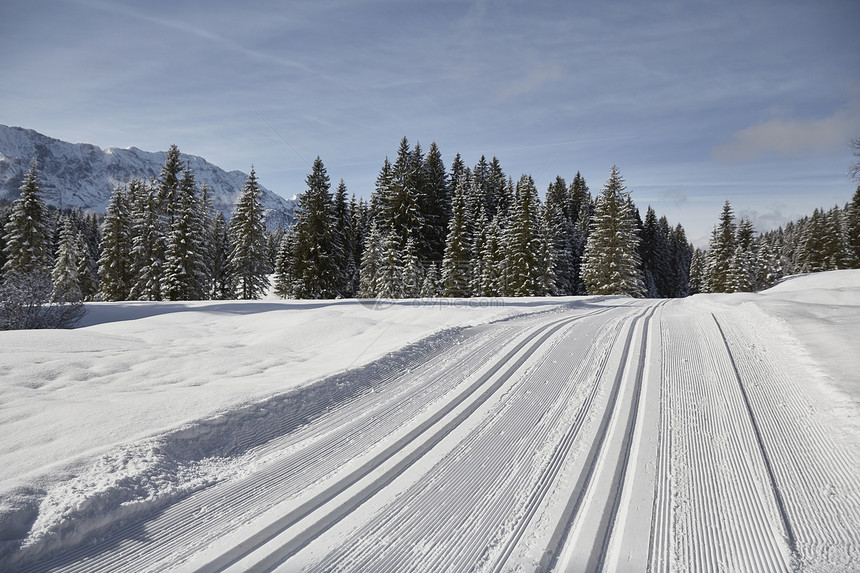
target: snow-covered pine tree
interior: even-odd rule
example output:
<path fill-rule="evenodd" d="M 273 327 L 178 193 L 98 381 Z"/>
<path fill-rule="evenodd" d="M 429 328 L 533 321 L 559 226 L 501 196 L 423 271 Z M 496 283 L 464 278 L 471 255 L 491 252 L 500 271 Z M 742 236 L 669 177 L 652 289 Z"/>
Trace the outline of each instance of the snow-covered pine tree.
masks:
<path fill-rule="evenodd" d="M 845 210 L 845 229 L 848 264 L 852 268 L 860 268 L 860 186 L 859 184 L 850 203 L 847 204 Z"/>
<path fill-rule="evenodd" d="M 569 211 L 572 206 L 567 185 L 563 178 L 557 176 L 555 181 L 549 185 L 547 192 L 544 213 L 546 227 L 554 261 L 554 272 L 556 288 L 554 295 L 573 295 L 576 291 L 576 270 L 574 266 L 574 243 L 575 239 L 573 219 Z"/>
<path fill-rule="evenodd" d="M 359 296 L 363 298 L 377 298 L 380 292 L 379 285 L 379 279 L 383 262 L 383 249 L 382 238 L 380 234 L 378 225 L 374 219 L 371 224 L 370 230 L 365 240 L 362 257 L 360 271 L 360 291 Z"/>
<path fill-rule="evenodd" d="M 79 301 L 83 300 L 78 271 L 80 254 L 77 241 L 77 235 L 73 222 L 67 217 L 62 226 L 58 250 L 51 275 L 53 287 L 51 301 Z"/>
<path fill-rule="evenodd" d="M 84 231 L 79 229 L 76 234 L 76 246 L 78 257 L 78 274 L 79 284 L 83 300 L 92 300 L 97 295 L 99 288 L 99 282 L 96 269 L 96 265 L 92 257 L 89 243 L 85 237 Z"/>
<path fill-rule="evenodd" d="M 706 254 L 702 252 L 700 248 L 696 248 L 693 253 L 690 259 L 689 282 L 689 295 L 708 292 L 708 286 L 706 278 L 706 272 L 705 268 L 706 262 Z"/>
<path fill-rule="evenodd" d="M 158 182 L 157 192 L 158 210 L 160 214 L 165 220 L 164 227 L 168 229 L 172 228 L 178 205 L 178 197 L 180 193 L 180 185 L 181 175 L 185 168 L 181 159 L 178 147 L 173 143 L 165 154 L 165 162 L 162 167 Z"/>
<path fill-rule="evenodd" d="M 341 178 L 336 189 L 333 201 L 334 227 L 333 232 L 336 245 L 335 254 L 335 266 L 337 273 L 335 289 L 339 297 L 350 298 L 355 295 L 354 284 L 354 276 L 357 270 L 355 262 L 355 247 L 352 217 L 349 204 L 347 200 L 347 189 L 345 183 Z"/>
<path fill-rule="evenodd" d="M 482 259 L 482 270 L 480 296 L 493 297 L 506 296 L 507 292 L 506 257 L 504 242 L 504 231 L 500 224 L 501 217 L 496 217 L 490 225 L 487 234 L 487 238 L 484 244 L 484 249 L 480 255 Z"/>
<path fill-rule="evenodd" d="M 613 165 L 609 177 L 596 201 L 594 213 L 591 222 L 582 269 L 582 277 L 588 294 L 643 296 L 644 288 L 639 269 L 638 245 L 639 241 L 634 215 L 631 210 L 632 202 L 628 200 L 629 194 L 624 193 L 625 186 L 617 166 Z"/>
<path fill-rule="evenodd" d="M 539 296 L 547 294 L 543 289 L 542 278 L 546 272 L 544 268 L 549 262 L 542 259 L 542 250 L 540 230 L 540 204 L 533 179 L 527 175 L 523 175 L 517 184 L 514 209 L 506 231 L 506 258 L 507 292 L 508 296 Z"/>
<path fill-rule="evenodd" d="M 440 296 L 440 281 L 438 268 L 437 264 L 431 263 L 425 274 L 420 293 L 421 298 L 435 298 Z"/>
<path fill-rule="evenodd" d="M 265 213 L 261 203 L 261 195 L 253 166 L 230 220 L 231 251 L 228 264 L 232 270 L 239 298 L 244 299 L 260 299 L 269 287 L 269 276 L 270 271 L 267 249 L 267 234 L 265 226 Z"/>
<path fill-rule="evenodd" d="M 132 180 L 129 184 L 129 191 L 132 201 L 132 240 L 133 280 L 130 297 L 134 300 L 161 300 L 161 282 L 163 278 L 164 260 L 167 243 L 167 230 L 164 226 L 165 220 L 160 213 L 160 202 L 157 196 L 157 191 L 152 184 L 139 180 Z"/>
<path fill-rule="evenodd" d="M 385 299 L 395 299 L 403 297 L 403 262 L 398 237 L 394 232 L 390 232 L 384 241 L 384 249 L 381 263 L 377 277 L 377 297 Z"/>
<path fill-rule="evenodd" d="M 670 249 L 671 253 L 670 264 L 670 288 L 666 296 L 674 298 L 681 298 L 690 295 L 690 273 L 691 261 L 693 254 L 693 248 L 687 241 L 685 230 L 679 222 L 670 234 Z"/>
<path fill-rule="evenodd" d="M 282 298 L 289 298 L 293 296 L 293 283 L 292 270 L 295 266 L 293 260 L 295 253 L 295 235 L 292 229 L 283 235 L 278 250 L 275 266 L 274 290 L 275 294 Z"/>
<path fill-rule="evenodd" d="M 733 210 L 727 199 L 724 204 L 719 223 L 714 228 L 707 253 L 705 268 L 705 273 L 707 284 L 707 292 L 716 293 L 722 293 L 733 292 L 733 288 L 730 275 L 730 266 L 736 250 L 736 229 Z"/>
<path fill-rule="evenodd" d="M 206 266 L 205 252 L 208 247 L 206 233 L 205 208 L 197 190 L 193 173 L 189 166 L 183 172 L 178 184 L 178 189 L 173 198 L 173 218 L 165 254 L 165 271 L 161 286 L 163 299 L 176 301 L 183 300 L 206 300 L 209 289 L 208 270 Z"/>
<path fill-rule="evenodd" d="M 469 246 L 471 242 L 470 227 L 468 219 L 466 201 L 466 188 L 468 181 L 466 175 L 462 175 L 456 184 L 452 207 L 452 214 L 448 227 L 448 232 L 442 267 L 442 295 L 446 297 L 467 297 L 471 294 L 469 273 L 471 257 Z"/>
<path fill-rule="evenodd" d="M 102 299 L 106 301 L 120 301 L 129 299 L 133 278 L 132 239 L 133 222 L 131 216 L 131 203 L 128 191 L 117 185 L 112 195 L 107 210 L 104 222 L 100 247 L 101 255 L 99 259 L 100 293 Z"/>
<path fill-rule="evenodd" d="M 49 275 L 51 270 L 53 255 L 52 241 L 53 233 L 49 223 L 49 218 L 38 181 L 39 173 L 34 159 L 23 181 L 19 198 L 13 202 L 9 218 L 4 228 L 4 251 L 6 258 L 3 268 L 4 276 L 14 273 L 25 275 L 36 272 Z"/>
<path fill-rule="evenodd" d="M 471 243 L 469 247 L 469 251 L 472 255 L 468 274 L 470 282 L 469 287 L 472 296 L 480 296 L 482 292 L 481 283 L 484 272 L 483 265 L 483 258 L 480 256 L 483 251 L 487 239 L 488 227 L 489 226 L 484 204 L 480 203 L 478 206 L 478 212 L 474 222 Z"/>
<path fill-rule="evenodd" d="M 233 299 L 236 295 L 235 275 L 230 267 L 229 261 L 231 250 L 229 226 L 222 212 L 218 211 L 215 217 L 212 232 L 212 256 L 210 269 L 211 277 L 211 291 L 210 298 L 217 300 Z"/>
<path fill-rule="evenodd" d="M 424 159 L 422 180 L 424 184 L 423 192 L 419 197 L 421 204 L 421 217 L 424 223 L 419 241 L 418 250 L 419 259 L 425 263 L 431 261 L 440 262 L 444 256 L 445 242 L 447 234 L 447 224 L 451 214 L 451 192 L 445 167 L 438 145 L 433 141 Z"/>
<path fill-rule="evenodd" d="M 418 257 L 415 242 L 411 236 L 407 240 L 402 259 L 402 297 L 407 298 L 415 298 L 420 297 L 423 280 L 423 269 Z"/>
<path fill-rule="evenodd" d="M 756 280 L 758 275 L 757 264 L 757 245 L 754 227 L 748 219 L 741 219 L 737 228 L 737 246 L 730 269 L 733 292 L 749 292 L 759 289 Z"/>
<path fill-rule="evenodd" d="M 306 180 L 307 190 L 298 197 L 296 209 L 296 221 L 293 231 L 295 235 L 295 252 L 291 274 L 293 278 L 293 295 L 298 298 L 317 299 L 332 299 L 342 294 L 339 290 L 343 281 L 343 270 L 340 266 L 344 260 L 342 248 L 336 230 L 336 215 L 330 188 L 329 178 L 322 160 L 318 156 Z"/>

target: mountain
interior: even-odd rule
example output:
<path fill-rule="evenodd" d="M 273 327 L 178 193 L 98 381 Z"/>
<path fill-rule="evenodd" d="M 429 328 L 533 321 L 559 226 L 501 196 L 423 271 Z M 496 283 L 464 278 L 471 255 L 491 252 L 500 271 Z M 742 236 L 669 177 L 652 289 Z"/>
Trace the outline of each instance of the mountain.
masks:
<path fill-rule="evenodd" d="M 159 175 L 165 160 L 165 152 L 146 152 L 134 147 L 102 149 L 92 144 L 73 144 L 49 137 L 30 129 L 0 125 L 0 199 L 14 200 L 18 197 L 23 178 L 35 157 L 40 174 L 40 184 L 45 202 L 61 208 L 80 207 L 85 210 L 103 213 L 116 186 L 133 178 L 148 179 Z M 190 164 L 198 184 L 205 182 L 211 188 L 214 207 L 229 216 L 241 192 L 248 175 L 238 170 L 227 172 L 198 156 L 182 154 L 182 159 Z M 263 206 L 266 210 L 266 223 L 269 228 L 287 227 L 293 223 L 295 202 L 287 200 L 261 186 Z"/>

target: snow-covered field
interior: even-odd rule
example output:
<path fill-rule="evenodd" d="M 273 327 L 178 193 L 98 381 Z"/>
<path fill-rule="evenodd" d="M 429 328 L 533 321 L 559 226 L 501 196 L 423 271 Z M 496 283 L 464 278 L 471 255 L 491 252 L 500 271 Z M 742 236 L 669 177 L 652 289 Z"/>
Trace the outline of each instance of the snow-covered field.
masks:
<path fill-rule="evenodd" d="M 596 298 L 406 301 L 371 306 L 355 300 L 90 304 L 82 326 L 72 331 L 0 331 L 0 571 L 322 571 L 693 570 L 860 571 L 860 270 L 794 277 L 761 294 L 703 295 L 672 301 Z"/>

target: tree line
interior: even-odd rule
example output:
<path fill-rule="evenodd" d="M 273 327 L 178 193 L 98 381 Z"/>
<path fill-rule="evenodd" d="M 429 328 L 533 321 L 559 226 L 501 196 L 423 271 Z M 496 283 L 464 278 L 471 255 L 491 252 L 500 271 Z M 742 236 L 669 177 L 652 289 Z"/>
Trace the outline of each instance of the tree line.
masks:
<path fill-rule="evenodd" d="M 737 292 L 766 288 L 787 274 L 860 267 L 860 189 L 845 209 L 816 210 L 811 216 L 758 236 L 748 219 L 737 222 L 727 200 L 707 250 L 692 249 L 680 224 L 672 226 L 649 206 L 643 220 L 616 165 L 599 192 L 593 196 L 580 172 L 568 184 L 560 175 L 549 185 L 542 200 L 531 176 L 523 174 L 516 182 L 505 174 L 498 159 L 482 158 L 471 168 L 457 154 L 448 169 L 435 142 L 426 151 L 402 138 L 394 161 L 384 160 L 368 202 L 349 195 L 342 179 L 333 189 L 323 161 L 317 157 L 297 199 L 295 224 L 289 229 L 268 230 L 253 167 L 230 219 L 214 211 L 208 186 L 196 183 L 192 169 L 181 161 L 179 150 L 171 145 L 158 178 L 132 180 L 115 188 L 105 215 L 52 211 L 42 203 L 35 161 L 24 179 L 19 200 L 0 212 L 0 280 L 5 326 L 28 324 L 22 317 L 33 304 L 20 300 L 40 299 L 55 316 L 74 316 L 80 301 L 258 299 L 272 286 L 280 297 L 325 299 L 343 297 L 379 298 L 602 295 L 682 297 L 699 292 Z"/>
<path fill-rule="evenodd" d="M 600 193 L 593 198 L 583 177 L 578 172 L 569 185 L 560 175 L 549 186 L 542 202 L 532 177 L 523 174 L 516 183 L 504 173 L 498 159 L 482 157 L 474 167 L 466 166 L 458 153 L 447 170 L 435 142 L 424 152 L 420 144 L 411 145 L 403 137 L 393 163 L 386 157 L 368 203 L 348 196 L 342 179 L 334 189 L 322 161 L 317 157 L 306 181 L 307 190 L 298 197 L 296 224 L 280 238 L 275 268 L 274 291 L 282 297 L 309 298 L 361 297 L 386 298 L 505 296 L 546 296 L 592 294 L 624 294 L 632 296 L 677 297 L 689 294 L 689 263 L 693 252 L 680 225 L 672 227 L 649 208 L 644 222 L 625 187 L 619 169 L 614 166 Z"/>
<path fill-rule="evenodd" d="M 842 209 L 837 205 L 829 209 L 815 209 L 812 214 L 773 230 L 757 235 L 753 225 L 748 219 L 741 218 L 737 223 L 731 203 L 726 200 L 706 251 L 698 249 L 693 253 L 690 271 L 690 293 L 717 293 L 752 292 L 768 288 L 784 277 L 797 274 L 845 269 L 860 268 L 860 185 L 851 199 Z"/>

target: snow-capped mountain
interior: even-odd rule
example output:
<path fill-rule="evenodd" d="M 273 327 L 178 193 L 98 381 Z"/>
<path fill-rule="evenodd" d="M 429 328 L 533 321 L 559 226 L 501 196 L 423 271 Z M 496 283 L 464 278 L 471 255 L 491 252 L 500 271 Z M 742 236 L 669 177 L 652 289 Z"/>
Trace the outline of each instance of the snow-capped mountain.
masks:
<path fill-rule="evenodd" d="M 105 212 L 111 195 L 116 186 L 134 178 L 147 179 L 158 176 L 165 159 L 165 152 L 146 152 L 134 147 L 102 149 L 92 144 L 73 144 L 49 137 L 29 129 L 0 125 L 0 199 L 16 199 L 24 177 L 35 157 L 40 174 L 40 184 L 45 202 L 61 208 L 78 207 L 95 212 Z M 198 156 L 182 154 L 182 159 L 190 164 L 199 185 L 205 181 L 211 190 L 215 208 L 229 215 L 241 192 L 248 175 L 238 170 L 227 172 Z M 280 225 L 285 228 L 294 222 L 294 201 L 289 201 L 261 186 L 263 206 L 266 210 L 266 222 L 271 229 Z"/>

